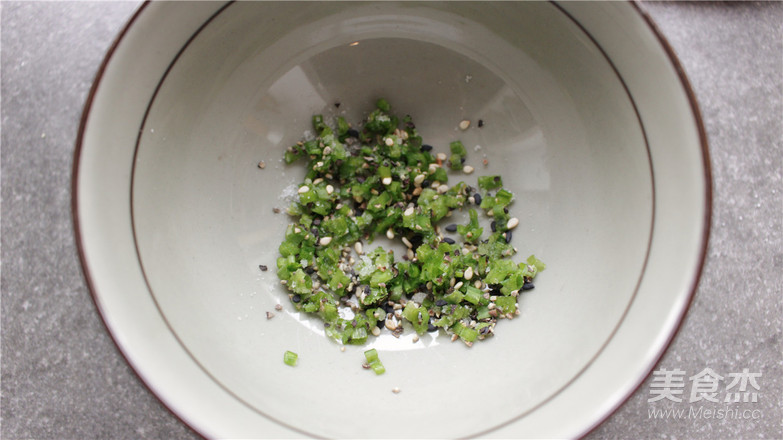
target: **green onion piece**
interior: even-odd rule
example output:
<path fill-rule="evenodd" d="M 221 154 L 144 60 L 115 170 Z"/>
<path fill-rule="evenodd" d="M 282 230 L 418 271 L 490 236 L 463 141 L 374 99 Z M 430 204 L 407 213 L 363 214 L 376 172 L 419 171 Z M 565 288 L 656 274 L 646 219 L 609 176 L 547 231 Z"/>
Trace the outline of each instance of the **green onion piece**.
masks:
<path fill-rule="evenodd" d="M 374 371 L 376 375 L 380 375 L 386 372 L 384 365 L 379 362 L 372 362 L 374 363 L 370 363 L 370 368 Z"/>
<path fill-rule="evenodd" d="M 496 302 L 496 306 L 501 309 L 503 313 L 513 313 L 515 310 L 516 299 L 512 296 L 502 296 L 497 298 Z"/>
<path fill-rule="evenodd" d="M 499 188 L 503 186 L 501 176 L 496 175 L 494 176 L 480 176 L 478 179 L 478 185 L 481 189 L 488 190 Z"/>
<path fill-rule="evenodd" d="M 373 348 L 364 352 L 365 357 L 369 364 L 377 361 L 379 361 L 377 350 Z"/>
<path fill-rule="evenodd" d="M 284 354 L 284 363 L 287 365 L 291 366 L 295 366 L 297 362 L 299 356 L 295 353 L 290 351 L 286 351 Z"/>

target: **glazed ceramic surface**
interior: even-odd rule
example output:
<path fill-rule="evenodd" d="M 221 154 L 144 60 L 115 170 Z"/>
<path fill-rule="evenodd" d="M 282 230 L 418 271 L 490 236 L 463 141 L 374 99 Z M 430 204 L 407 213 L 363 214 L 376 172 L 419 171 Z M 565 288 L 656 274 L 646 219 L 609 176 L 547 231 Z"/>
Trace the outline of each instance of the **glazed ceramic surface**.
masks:
<path fill-rule="evenodd" d="M 98 308 L 123 353 L 149 387 L 190 426 L 208 437 L 571 437 L 584 433 L 608 415 L 640 383 L 665 348 L 686 309 L 701 267 L 709 222 L 709 172 L 698 113 L 674 60 L 637 7 L 627 3 L 426 3 L 256 2 L 179 4 L 149 3 L 138 12 L 108 56 L 85 112 L 75 174 L 75 216 L 83 262 Z M 516 198 L 512 209 L 522 222 L 513 235 L 521 256 L 535 254 L 548 264 L 532 291 L 520 297 L 521 317 L 498 324 L 495 336 L 471 347 L 431 333 L 414 343 L 410 331 L 398 339 L 388 334 L 345 350 L 324 336 L 322 323 L 296 312 L 274 273 L 277 249 L 290 218 L 272 208 L 286 208 L 304 174 L 302 167 L 281 162 L 282 152 L 307 134 L 313 113 L 360 122 L 380 96 L 387 98 L 395 112 L 411 115 L 425 141 L 444 153 L 457 138 L 467 146 L 474 175 L 449 177 L 474 182 L 477 175 L 500 174 Z M 361 368 L 364 349 L 377 348 L 388 372 L 379 377 Z M 292 369 L 281 361 L 286 349 L 299 353 L 299 364 Z M 457 128 L 464 118 L 474 122 L 466 132 Z"/>

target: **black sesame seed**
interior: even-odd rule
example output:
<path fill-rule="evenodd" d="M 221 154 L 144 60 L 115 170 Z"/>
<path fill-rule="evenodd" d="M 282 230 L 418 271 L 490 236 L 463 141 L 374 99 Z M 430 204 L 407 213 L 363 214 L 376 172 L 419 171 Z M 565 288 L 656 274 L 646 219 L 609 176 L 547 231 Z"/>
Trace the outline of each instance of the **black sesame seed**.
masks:
<path fill-rule="evenodd" d="M 307 266 L 309 267 L 305 268 L 305 272 L 308 274 L 312 274 L 316 271 L 312 268 L 314 267 Z"/>
<path fill-rule="evenodd" d="M 428 327 L 427 331 L 430 332 L 438 331 L 438 327 L 434 326 L 432 323 L 428 323 Z"/>
<path fill-rule="evenodd" d="M 394 312 L 394 310 L 393 305 L 387 303 L 382 306 L 382 307 L 384 311 L 388 314 L 393 314 Z"/>
<path fill-rule="evenodd" d="M 534 289 L 535 285 L 531 282 L 525 282 L 522 287 L 521 290 L 525 291 Z"/>
<path fill-rule="evenodd" d="M 478 127 L 480 128 L 484 126 L 484 122 L 483 119 L 479 119 L 478 122 Z"/>
<path fill-rule="evenodd" d="M 505 239 L 506 243 L 510 243 L 510 242 L 512 238 L 512 232 L 507 230 Z"/>
<path fill-rule="evenodd" d="M 444 237 L 442 241 L 449 244 L 455 244 L 455 241 L 449 237 Z"/>
<path fill-rule="evenodd" d="M 301 300 L 301 298 L 299 294 L 294 294 L 291 299 L 295 303 L 299 303 Z"/>
<path fill-rule="evenodd" d="M 377 320 L 376 325 L 379 329 L 383 329 L 385 327 L 385 323 L 384 320 Z"/>
<path fill-rule="evenodd" d="M 341 104 L 340 102 L 335 102 L 334 105 L 337 108 L 339 108 Z"/>
<path fill-rule="evenodd" d="M 441 307 L 447 304 L 446 300 L 440 299 L 435 302 L 435 304 L 436 306 Z"/>
<path fill-rule="evenodd" d="M 425 179 L 422 183 L 422 188 L 425 188 L 431 186 L 431 182 L 430 181 Z"/>
<path fill-rule="evenodd" d="M 482 200 L 481 195 L 477 193 L 473 196 L 476 205 L 480 205 Z"/>
<path fill-rule="evenodd" d="M 490 225 L 492 232 L 496 232 L 496 221 L 493 220 Z"/>
<path fill-rule="evenodd" d="M 349 137 L 356 138 L 360 137 L 359 136 L 359 132 L 357 130 L 353 129 L 349 129 L 346 133 Z"/>
<path fill-rule="evenodd" d="M 450 224 L 445 227 L 445 229 L 446 231 L 451 232 L 456 232 L 457 228 L 457 225 L 455 224 Z"/>
<path fill-rule="evenodd" d="M 504 213 L 508 214 L 509 212 L 508 208 L 505 208 L 504 206 Z"/>
<path fill-rule="evenodd" d="M 421 146 L 421 150 L 427 152 L 432 150 L 434 148 L 431 145 L 425 144 Z"/>
<path fill-rule="evenodd" d="M 265 265 L 259 265 L 259 269 L 262 271 L 267 271 L 268 269 L 269 268 Z"/>

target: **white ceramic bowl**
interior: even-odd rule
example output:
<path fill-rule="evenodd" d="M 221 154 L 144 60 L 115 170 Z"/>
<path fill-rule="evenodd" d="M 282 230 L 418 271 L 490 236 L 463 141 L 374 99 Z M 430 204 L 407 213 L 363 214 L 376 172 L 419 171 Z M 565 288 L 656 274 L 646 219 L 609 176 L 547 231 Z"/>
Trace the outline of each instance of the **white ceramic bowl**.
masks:
<path fill-rule="evenodd" d="M 96 303 L 116 343 L 150 389 L 185 422 L 207 437 L 255 438 L 264 437 L 575 437 L 588 431 L 619 406 L 649 372 L 673 336 L 695 289 L 707 242 L 710 210 L 710 183 L 706 141 L 693 95 L 670 49 L 638 6 L 630 3 L 465 2 L 443 3 L 242 2 L 228 3 L 145 3 L 119 36 L 101 68 L 83 116 L 74 174 L 74 215 L 83 266 Z M 373 341 L 388 372 L 379 377 L 361 368 L 363 347 L 348 346 L 345 352 L 325 336 L 318 322 L 295 313 L 274 274 L 276 251 L 288 219 L 271 208 L 287 206 L 280 194 L 304 176 L 300 168 L 281 163 L 283 149 L 301 139 L 314 112 L 360 120 L 377 97 L 386 97 L 398 112 L 411 114 L 425 140 L 443 151 L 451 140 L 462 139 L 479 174 L 499 173 L 518 198 L 513 208 L 522 221 L 513 238 L 522 255 L 537 254 L 549 267 L 537 280 L 537 288 L 520 299 L 521 319 L 500 323 L 496 337 L 471 347 L 429 336 L 417 342 L 385 336 Z M 299 353 L 299 365 L 292 369 L 281 362 L 286 349 Z M 273 319 L 264 317 L 279 302 L 286 308 Z M 469 131 L 456 130 L 462 119 L 475 121 Z"/>

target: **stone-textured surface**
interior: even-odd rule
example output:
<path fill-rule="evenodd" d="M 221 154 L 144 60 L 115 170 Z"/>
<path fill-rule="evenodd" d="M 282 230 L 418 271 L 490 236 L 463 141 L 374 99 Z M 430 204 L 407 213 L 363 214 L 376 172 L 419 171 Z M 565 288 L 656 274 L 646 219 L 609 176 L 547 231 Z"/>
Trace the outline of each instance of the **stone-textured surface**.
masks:
<path fill-rule="evenodd" d="M 199 438 L 157 401 L 132 372 L 111 341 L 96 312 L 80 271 L 70 219 L 70 177 L 73 148 L 80 112 L 94 74 L 113 37 L 134 9 L 135 3 L 39 3 L 0 2 L 0 33 L 2 142 L 0 177 L 2 196 L 0 227 L 2 274 L 1 318 L 0 437 L 5 439 L 170 438 Z M 783 340 L 783 175 L 783 3 L 683 3 L 645 4 L 680 57 L 700 102 L 711 147 L 714 182 L 714 218 L 709 253 L 702 280 L 691 309 L 677 337 L 656 368 L 685 371 L 683 402 L 662 401 L 649 403 L 651 378 L 616 412 L 590 434 L 590 438 L 783 438 Z M 691 382 L 687 379 L 708 367 L 729 380 L 729 373 L 760 372 L 757 402 L 736 404 L 689 402 Z M 651 409 L 685 410 L 682 418 L 651 419 Z M 705 418 L 703 410 L 740 409 L 721 418 Z M 688 412 L 701 409 L 702 416 L 688 419 Z M 716 397 L 724 397 L 726 383 L 722 381 Z M 749 419 L 738 418 L 746 408 Z"/>

